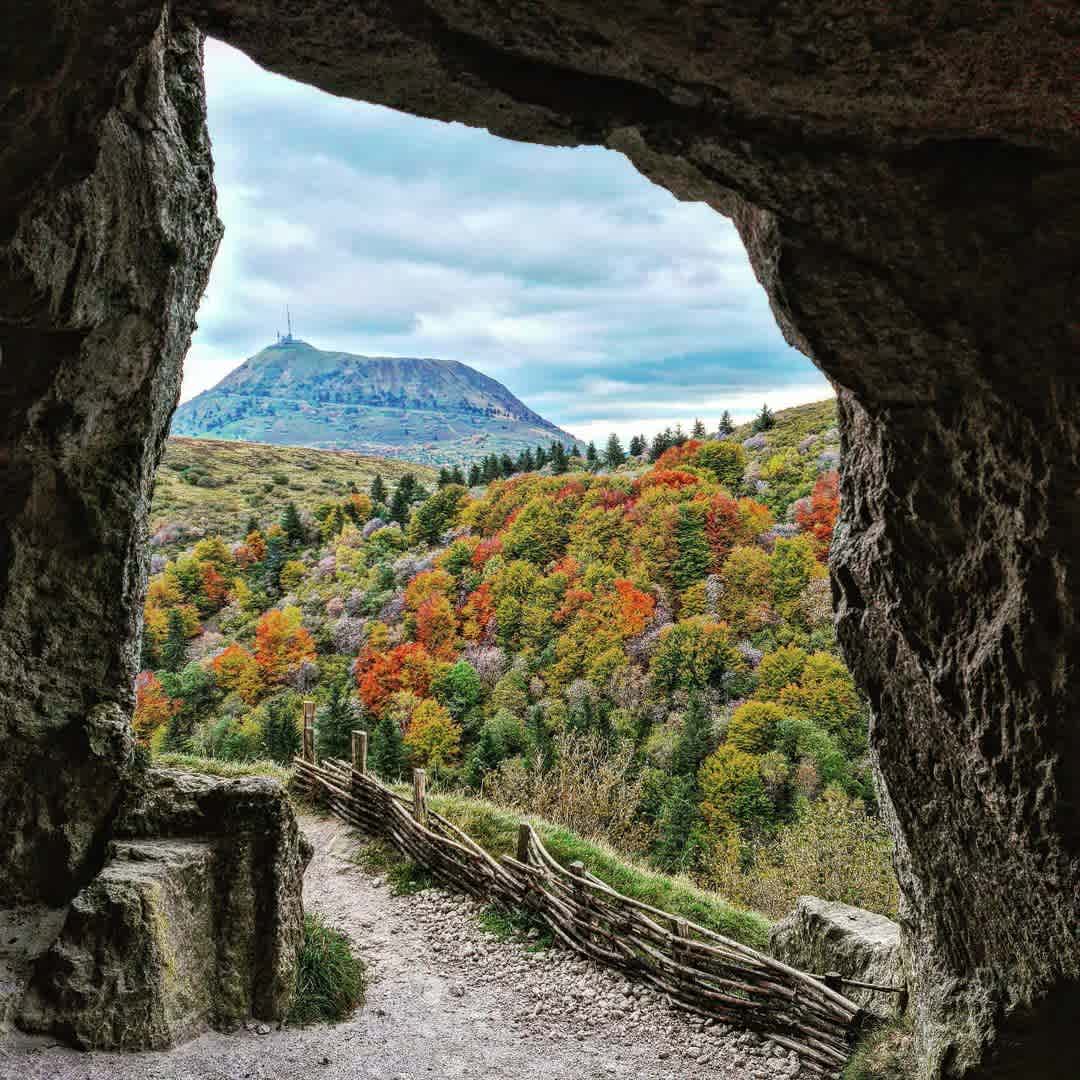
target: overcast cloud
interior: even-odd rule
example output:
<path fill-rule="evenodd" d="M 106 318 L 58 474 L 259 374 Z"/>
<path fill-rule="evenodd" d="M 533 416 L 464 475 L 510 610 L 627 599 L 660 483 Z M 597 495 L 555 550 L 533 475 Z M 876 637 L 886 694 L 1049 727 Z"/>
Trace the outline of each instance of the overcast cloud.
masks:
<path fill-rule="evenodd" d="M 714 425 L 723 409 L 746 418 L 766 400 L 775 408 L 827 397 L 831 388 L 807 359 L 784 343 L 732 224 L 705 206 L 682 203 L 643 179 L 621 155 L 597 148 L 561 149 L 514 143 L 461 125 L 429 121 L 334 97 L 263 71 L 230 47 L 208 41 L 206 74 L 221 218 L 227 226 L 185 369 L 183 399 L 210 386 L 284 330 L 284 305 L 291 305 L 295 334 L 319 347 L 373 355 L 434 356 L 460 360 L 498 379 L 538 412 L 583 438 L 655 430 L 699 415 Z"/>

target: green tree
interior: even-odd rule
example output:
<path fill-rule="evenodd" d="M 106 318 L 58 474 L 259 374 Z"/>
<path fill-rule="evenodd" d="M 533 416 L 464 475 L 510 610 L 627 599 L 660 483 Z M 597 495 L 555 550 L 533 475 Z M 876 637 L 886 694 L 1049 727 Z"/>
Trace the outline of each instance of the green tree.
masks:
<path fill-rule="evenodd" d="M 679 735 L 672 752 L 671 773 L 677 777 L 689 777 L 696 785 L 696 776 L 702 764 L 713 748 L 712 727 L 710 719 L 699 694 L 693 692 L 689 698 L 687 709 Z"/>
<path fill-rule="evenodd" d="M 679 505 L 675 533 L 677 555 L 672 568 L 672 579 L 677 589 L 682 590 L 703 579 L 709 572 L 712 562 L 712 554 L 706 534 L 705 523 L 706 508 L 697 503 Z"/>
<path fill-rule="evenodd" d="M 705 426 L 703 422 L 700 418 L 695 418 L 692 428 L 691 435 L 692 439 L 702 440 L 706 438 L 707 434 Z"/>
<path fill-rule="evenodd" d="M 657 835 L 652 850 L 653 860 L 658 867 L 667 872 L 683 872 L 689 870 L 698 860 L 702 846 L 701 839 L 702 819 L 697 804 L 697 793 L 693 778 L 681 776 L 672 779 L 667 796 L 663 800 L 657 820 Z"/>
<path fill-rule="evenodd" d="M 306 538 L 306 533 L 297 508 L 294 502 L 290 501 L 286 506 L 281 519 L 281 527 L 290 545 L 295 546 L 303 545 Z"/>
<path fill-rule="evenodd" d="M 556 475 L 561 475 L 567 473 L 569 466 L 569 459 L 564 445 L 560 442 L 552 442 L 551 455 L 552 472 Z"/>
<path fill-rule="evenodd" d="M 316 712 L 316 745 L 320 757 L 329 757 L 347 760 L 351 758 L 351 733 L 360 727 L 360 713 L 345 684 L 338 682 L 331 685 L 326 702 Z"/>
<path fill-rule="evenodd" d="M 403 737 L 398 722 L 388 711 L 381 718 L 373 734 L 370 755 L 371 766 L 378 776 L 389 782 L 396 782 L 402 777 L 405 767 L 405 751 Z"/>
<path fill-rule="evenodd" d="M 185 663 L 187 656 L 187 633 L 182 613 L 175 607 L 168 611 L 166 637 L 161 650 L 161 657 L 164 668 L 170 672 L 177 672 Z"/>
<path fill-rule="evenodd" d="M 377 506 L 385 506 L 388 493 L 385 483 L 380 474 L 376 474 L 373 479 L 370 486 L 370 496 L 373 504 Z"/>
<path fill-rule="evenodd" d="M 413 514 L 408 526 L 407 535 L 410 544 L 428 546 L 437 544 L 445 532 L 454 525 L 458 513 L 467 493 L 463 486 L 451 483 L 444 486 L 420 505 Z"/>
<path fill-rule="evenodd" d="M 694 458 L 694 464 L 707 469 L 715 476 L 718 483 L 730 492 L 737 491 L 746 468 L 747 459 L 745 449 L 738 443 L 727 439 L 708 442 L 700 448 Z"/>
<path fill-rule="evenodd" d="M 731 434 L 734 430 L 734 426 L 732 418 L 728 410 L 724 410 L 718 429 L 718 433 L 723 437 Z"/>
<path fill-rule="evenodd" d="M 403 526 L 408 522 L 411 504 L 408 490 L 400 484 L 395 489 L 388 510 L 388 515 L 391 520 Z"/>
<path fill-rule="evenodd" d="M 472 488 L 480 486 L 482 482 L 482 475 L 479 467 L 475 462 L 470 465 L 468 476 L 468 487 Z"/>
<path fill-rule="evenodd" d="M 776 422 L 774 414 L 767 404 L 763 404 L 761 411 L 755 419 L 752 426 L 752 430 L 756 433 L 760 433 L 769 430 L 774 427 Z"/>
<path fill-rule="evenodd" d="M 599 462 L 599 457 L 597 449 L 594 442 L 590 441 L 587 447 L 585 459 L 587 464 L 590 468 L 595 468 Z"/>
<path fill-rule="evenodd" d="M 623 449 L 620 441 L 616 433 L 612 433 L 609 437 L 604 455 L 604 464 L 610 468 L 615 468 L 623 464 L 626 460 L 626 455 Z"/>
<path fill-rule="evenodd" d="M 475 708 L 481 703 L 484 695 L 484 687 L 474 667 L 465 660 L 461 660 L 442 670 L 432 682 L 431 691 L 433 696 L 447 708 L 453 718 L 460 722 Z"/>
<path fill-rule="evenodd" d="M 630 440 L 628 453 L 632 457 L 638 457 L 645 451 L 647 444 L 643 436 L 639 435 L 635 435 Z"/>
<path fill-rule="evenodd" d="M 466 772 L 467 781 L 474 789 L 479 789 L 487 775 L 495 771 L 506 756 L 506 749 L 497 727 L 489 722 L 483 725 L 476 743 L 469 756 Z"/>
<path fill-rule="evenodd" d="M 302 751 L 302 737 L 299 729 L 294 695 L 289 694 L 269 699 L 264 706 L 266 716 L 263 725 L 263 747 L 267 756 L 280 764 L 288 764 Z"/>
<path fill-rule="evenodd" d="M 280 575 L 287 561 L 287 554 L 285 546 L 285 538 L 279 534 L 269 538 L 266 543 L 266 553 L 263 560 L 262 571 L 262 578 L 263 588 L 269 598 L 277 598 L 281 593 Z"/>

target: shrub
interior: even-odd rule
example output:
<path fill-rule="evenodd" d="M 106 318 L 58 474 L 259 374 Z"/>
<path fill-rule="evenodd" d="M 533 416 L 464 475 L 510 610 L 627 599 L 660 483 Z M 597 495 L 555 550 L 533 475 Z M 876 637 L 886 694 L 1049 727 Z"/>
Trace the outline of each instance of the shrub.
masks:
<path fill-rule="evenodd" d="M 771 702 L 750 701 L 734 710 L 728 725 L 726 736 L 727 742 L 739 749 L 751 754 L 762 754 L 772 747 L 779 723 L 785 718 L 785 711 L 779 706 Z"/>
<path fill-rule="evenodd" d="M 344 1019 L 363 1001 L 366 988 L 366 975 L 364 963 L 355 956 L 345 935 L 329 927 L 318 914 L 307 913 L 304 920 L 304 939 L 297 967 L 296 986 L 288 1017 L 290 1023 L 336 1022 Z"/>

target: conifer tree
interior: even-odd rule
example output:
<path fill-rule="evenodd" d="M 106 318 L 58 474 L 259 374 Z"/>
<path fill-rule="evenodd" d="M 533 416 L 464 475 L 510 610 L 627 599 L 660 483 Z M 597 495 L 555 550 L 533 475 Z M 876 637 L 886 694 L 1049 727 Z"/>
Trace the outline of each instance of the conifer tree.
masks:
<path fill-rule="evenodd" d="M 531 472 L 535 470 L 536 466 L 531 448 L 527 448 L 523 451 L 521 471 L 526 472 Z"/>
<path fill-rule="evenodd" d="M 676 777 L 672 781 L 669 793 L 663 801 L 657 823 L 657 837 L 653 849 L 653 859 L 660 868 L 669 872 L 685 871 L 691 868 L 698 859 L 702 846 L 700 836 L 702 820 L 697 803 L 695 785 L 688 777 Z"/>
<path fill-rule="evenodd" d="M 681 590 L 701 580 L 708 574 L 712 561 L 712 553 L 706 533 L 704 508 L 697 504 L 683 504 L 678 507 L 678 516 L 675 529 L 677 555 L 672 568 L 672 578 L 677 588 Z"/>
<path fill-rule="evenodd" d="M 672 441 L 672 445 L 681 446 L 687 441 L 687 437 L 682 428 L 681 423 L 677 423 Z"/>
<path fill-rule="evenodd" d="M 408 522 L 410 508 L 410 502 L 407 490 L 399 483 L 395 490 L 390 502 L 388 510 L 389 519 L 403 526 Z"/>
<path fill-rule="evenodd" d="M 503 453 L 499 460 L 499 468 L 501 476 L 505 478 L 514 474 L 515 468 L 513 461 L 508 454 Z"/>
<path fill-rule="evenodd" d="M 451 471 L 450 476 L 450 482 L 464 486 L 465 484 L 465 477 L 462 469 L 460 465 L 455 465 Z"/>
<path fill-rule="evenodd" d="M 626 460 L 626 456 L 619 439 L 616 433 L 612 433 L 609 437 L 604 455 L 604 464 L 610 468 L 615 468 L 623 464 Z"/>
<path fill-rule="evenodd" d="M 437 484 L 439 488 L 443 488 L 448 484 L 452 482 L 450 471 L 444 466 L 439 471 Z"/>
<path fill-rule="evenodd" d="M 671 773 L 675 776 L 687 777 L 696 784 L 697 773 L 701 765 L 712 750 L 712 729 L 710 719 L 698 693 L 691 693 L 681 730 L 672 752 Z"/>
<path fill-rule="evenodd" d="M 471 488 L 480 486 L 483 480 L 480 468 L 476 463 L 470 465 L 468 476 L 468 486 Z"/>
<path fill-rule="evenodd" d="M 331 685 L 327 701 L 316 713 L 316 744 L 320 757 L 348 759 L 351 753 L 351 733 L 360 727 L 360 713 L 346 686 L 339 681 Z"/>
<path fill-rule="evenodd" d="M 376 474 L 371 482 L 370 491 L 370 496 L 373 503 L 377 506 L 385 506 L 388 494 L 386 486 L 380 474 Z"/>
<path fill-rule="evenodd" d="M 152 671 L 158 667 L 159 658 L 154 637 L 144 626 L 140 644 L 140 671 Z"/>
<path fill-rule="evenodd" d="M 569 467 L 569 461 L 565 448 L 561 442 L 553 442 L 551 452 L 551 462 L 554 475 L 561 475 L 566 473 Z"/>
<path fill-rule="evenodd" d="M 734 425 L 729 411 L 725 410 L 722 415 L 719 427 L 719 432 L 721 436 L 726 436 L 731 434 L 734 430 Z"/>
<path fill-rule="evenodd" d="M 164 669 L 171 672 L 178 672 L 186 661 L 187 653 L 187 634 L 183 616 L 179 609 L 174 607 L 168 611 L 166 638 L 161 650 L 161 658 Z"/>
<path fill-rule="evenodd" d="M 371 766 L 378 776 L 387 781 L 393 782 L 399 780 L 404 772 L 405 756 L 403 737 L 397 721 L 388 711 L 380 720 L 373 734 L 370 755 Z"/>
<path fill-rule="evenodd" d="M 698 440 L 706 438 L 707 433 L 703 421 L 699 418 L 695 418 L 692 428 L 691 437 Z"/>
<path fill-rule="evenodd" d="M 550 459 L 548 452 L 543 445 L 537 445 L 535 452 L 535 466 L 537 470 L 542 469 Z"/>
<path fill-rule="evenodd" d="M 643 437 L 639 435 L 635 435 L 630 440 L 628 453 L 632 457 L 638 457 L 644 452 L 646 445 Z"/>
<path fill-rule="evenodd" d="M 256 532 L 260 530 L 260 526 L 256 517 L 253 514 L 249 519 L 244 536 L 250 535 L 252 532 Z"/>
<path fill-rule="evenodd" d="M 294 546 L 298 546 L 304 542 L 306 537 L 305 530 L 295 503 L 291 501 L 286 504 L 281 520 L 281 527 L 289 543 Z"/>
<path fill-rule="evenodd" d="M 264 749 L 267 756 L 280 764 L 289 764 L 302 748 L 302 740 L 294 710 L 287 698 L 270 699 L 266 704 L 266 718 L 264 722 L 262 736 Z"/>
<path fill-rule="evenodd" d="M 263 560 L 263 588 L 269 597 L 274 598 L 278 597 L 281 592 L 280 578 L 281 572 L 286 562 L 285 539 L 280 535 L 276 535 L 269 538 L 266 542 L 266 553 Z"/>
<path fill-rule="evenodd" d="M 487 775 L 496 770 L 505 756 L 505 749 L 503 743 L 493 725 L 488 723 L 482 727 L 477 741 L 469 757 L 467 769 L 468 784 L 478 790 Z"/>
<path fill-rule="evenodd" d="M 766 403 L 762 405 L 762 409 L 754 421 L 753 426 L 753 432 L 758 433 L 763 432 L 771 429 L 775 424 L 775 416 Z"/>
<path fill-rule="evenodd" d="M 593 468 L 597 466 L 599 459 L 598 452 L 594 442 L 590 441 L 588 444 L 586 452 L 586 462 L 589 467 Z"/>

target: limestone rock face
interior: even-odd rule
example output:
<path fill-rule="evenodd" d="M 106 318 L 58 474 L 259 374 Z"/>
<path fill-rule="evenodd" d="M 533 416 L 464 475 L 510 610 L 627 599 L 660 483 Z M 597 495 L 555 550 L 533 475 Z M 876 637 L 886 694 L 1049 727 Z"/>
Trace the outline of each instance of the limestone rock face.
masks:
<path fill-rule="evenodd" d="M 45 0 L 8 6 L 0 50 L 0 432 L 0 903 L 66 903 L 102 865 L 125 780 L 126 728 L 145 566 L 139 530 L 199 296 L 217 240 L 195 25 L 243 49 L 265 66 L 335 92 L 531 141 L 611 146 L 681 198 L 702 200 L 734 218 L 784 334 L 840 388 L 843 508 L 831 565 L 845 652 L 875 709 L 871 743 L 897 848 L 922 1077 L 1073 1077 L 1080 1071 L 1071 1019 L 1080 1011 L 1080 576 L 1080 383 L 1076 380 L 1080 149 L 1074 85 L 1080 10 L 1064 3 L 841 4 L 796 0 L 781 5 L 569 0 L 308 0 Z"/>
<path fill-rule="evenodd" d="M 809 896 L 799 898 L 792 913 L 773 927 L 770 933 L 770 952 L 785 963 L 811 973 L 819 974 L 834 971 L 849 979 L 886 986 L 904 987 L 907 981 L 901 947 L 900 926 L 886 917 L 838 902 L 832 902 Z M 885 1019 L 901 1015 L 901 999 L 899 995 L 866 990 L 848 986 L 843 989 L 844 994 L 875 1015 Z"/>
<path fill-rule="evenodd" d="M 122 809 L 105 868 L 74 898 L 56 943 L 38 960 L 17 1022 L 25 1029 L 50 1033 L 87 1049 L 148 1049 L 168 1047 L 211 1026 L 227 1030 L 249 1017 L 276 1021 L 285 1015 L 293 992 L 296 960 L 302 940 L 302 874 L 308 857 L 286 795 L 276 782 L 261 779 L 225 780 L 163 770 L 153 771 Z"/>

